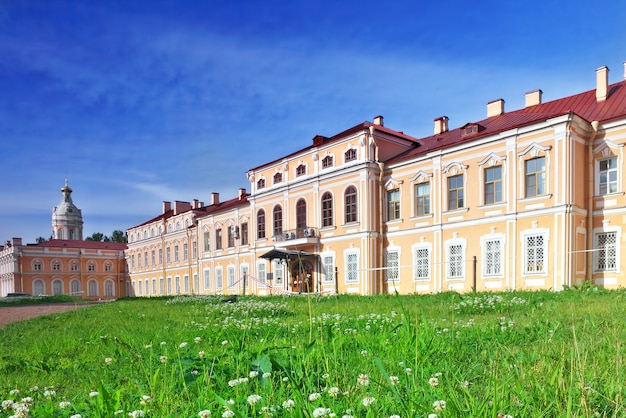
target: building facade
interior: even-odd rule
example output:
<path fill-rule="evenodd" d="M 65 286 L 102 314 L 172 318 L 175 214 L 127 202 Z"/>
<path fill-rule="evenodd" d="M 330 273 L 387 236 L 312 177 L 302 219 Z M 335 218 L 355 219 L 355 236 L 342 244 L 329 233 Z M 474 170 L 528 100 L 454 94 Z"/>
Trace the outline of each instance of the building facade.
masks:
<path fill-rule="evenodd" d="M 560 289 L 586 282 L 610 288 L 626 286 L 626 276 L 621 260 L 626 207 L 623 148 L 626 141 L 626 81 L 609 84 L 609 69 L 603 66 L 596 71 L 596 89 L 544 103 L 540 89 L 526 94 L 524 108 L 507 112 L 502 99 L 487 103 L 486 118 L 451 130 L 446 116 L 435 119 L 433 136 L 418 139 L 385 126 L 382 116 L 355 126 L 332 137 L 315 136 L 310 146 L 247 171 L 250 194 L 241 189 L 237 198 L 221 203 L 215 194 L 210 205 L 181 202 L 178 212 L 166 205 L 160 216 L 128 230 L 131 285 L 137 295 L 170 294 L 261 294 L 303 292 L 369 294 L 396 292 L 406 294 L 451 291 L 530 289 Z M 156 262 L 149 273 L 146 268 L 151 253 L 160 249 L 174 255 Z"/>

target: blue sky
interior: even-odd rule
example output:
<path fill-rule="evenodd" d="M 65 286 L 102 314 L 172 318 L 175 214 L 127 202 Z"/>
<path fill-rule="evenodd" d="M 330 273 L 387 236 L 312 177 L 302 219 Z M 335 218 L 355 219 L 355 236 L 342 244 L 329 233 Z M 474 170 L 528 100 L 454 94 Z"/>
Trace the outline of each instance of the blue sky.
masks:
<path fill-rule="evenodd" d="M 331 136 L 375 116 L 384 115 L 386 126 L 419 137 L 432 134 L 434 118 L 447 114 L 452 128 L 486 117 L 486 102 L 503 97 L 508 111 L 522 107 L 524 93 L 541 87 L 546 101 L 595 88 L 595 68 L 606 64 L 611 69 L 610 82 L 622 80 L 626 55 L 626 3 L 621 1 L 409 1 L 277 1 L 195 1 L 125 0 L 114 1 L 0 0 L 0 240 L 21 236 L 28 243 L 51 234 L 51 209 L 61 201 L 60 189 L 68 177 L 75 204 L 83 210 L 85 235 L 131 227 L 160 214 L 162 200 L 209 201 L 211 192 L 218 192 L 223 200 L 236 196 L 238 187 L 250 188 L 245 176 L 246 170 L 309 145 L 316 134 Z"/>

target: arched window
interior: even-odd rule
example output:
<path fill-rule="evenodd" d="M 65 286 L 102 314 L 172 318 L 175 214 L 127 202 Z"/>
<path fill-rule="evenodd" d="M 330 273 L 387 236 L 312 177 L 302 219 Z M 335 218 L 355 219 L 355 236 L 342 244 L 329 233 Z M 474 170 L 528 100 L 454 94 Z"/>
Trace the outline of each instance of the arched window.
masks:
<path fill-rule="evenodd" d="M 283 228 L 283 224 L 282 209 L 280 205 L 276 205 L 273 210 L 273 235 L 276 236 L 282 234 Z"/>
<path fill-rule="evenodd" d="M 344 154 L 344 156 L 345 162 L 349 162 L 355 160 L 356 158 L 356 150 L 354 149 L 348 149 Z"/>
<path fill-rule="evenodd" d="M 296 225 L 298 232 L 303 231 L 307 227 L 307 223 L 306 202 L 304 199 L 299 199 L 296 204 L 296 220 L 297 224 Z"/>
<path fill-rule="evenodd" d="M 93 297 L 98 296 L 98 284 L 96 280 L 90 280 L 88 283 L 88 296 Z"/>
<path fill-rule="evenodd" d="M 112 297 L 115 296 L 115 288 L 113 280 L 108 279 L 104 283 L 104 296 L 108 297 Z"/>
<path fill-rule="evenodd" d="M 62 295 L 64 290 L 63 289 L 63 282 L 59 279 L 57 279 L 52 282 L 52 294 L 55 295 Z"/>
<path fill-rule="evenodd" d="M 274 184 L 277 184 L 282 182 L 282 173 L 278 172 L 279 173 L 275 173 L 273 179 Z"/>
<path fill-rule="evenodd" d="M 33 286 L 32 291 L 34 296 L 45 295 L 45 285 L 44 281 L 40 279 L 36 279 L 33 283 Z"/>
<path fill-rule="evenodd" d="M 296 176 L 301 176 L 306 174 L 306 166 L 303 164 L 301 164 L 296 167 Z"/>
<path fill-rule="evenodd" d="M 264 189 L 265 187 L 265 180 L 263 179 L 259 179 L 257 182 L 257 189 Z"/>
<path fill-rule="evenodd" d="M 81 297 L 82 295 L 81 288 L 81 284 L 80 280 L 76 279 L 75 279 L 70 282 L 70 295 L 72 296 Z"/>
<path fill-rule="evenodd" d="M 349 186 L 345 191 L 344 197 L 345 199 L 345 222 L 348 223 L 357 221 L 357 192 L 355 186 Z"/>
<path fill-rule="evenodd" d="M 333 200 L 331 192 L 325 192 L 322 196 L 321 200 L 322 206 L 322 227 L 327 227 L 333 225 Z"/>
<path fill-rule="evenodd" d="M 330 154 L 322 159 L 322 168 L 328 168 L 333 166 L 333 162 L 334 162 L 333 158 Z"/>
<path fill-rule="evenodd" d="M 257 239 L 264 239 L 266 236 L 266 228 L 265 211 L 261 208 L 257 213 Z"/>

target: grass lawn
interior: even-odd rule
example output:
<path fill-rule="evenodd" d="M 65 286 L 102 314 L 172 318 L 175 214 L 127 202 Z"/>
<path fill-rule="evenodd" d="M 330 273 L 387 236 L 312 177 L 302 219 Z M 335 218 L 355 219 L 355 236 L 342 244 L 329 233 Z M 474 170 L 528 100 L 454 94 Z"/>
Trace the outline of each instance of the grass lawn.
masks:
<path fill-rule="evenodd" d="M 0 327 L 0 417 L 141 417 L 487 417 L 626 417 L 622 369 L 626 331 L 626 290 L 607 291 L 591 287 L 557 292 L 516 292 L 460 295 L 453 293 L 418 296 L 387 295 L 370 297 L 344 296 L 239 297 L 236 303 L 222 303 L 220 297 L 192 297 L 127 299 Z"/>

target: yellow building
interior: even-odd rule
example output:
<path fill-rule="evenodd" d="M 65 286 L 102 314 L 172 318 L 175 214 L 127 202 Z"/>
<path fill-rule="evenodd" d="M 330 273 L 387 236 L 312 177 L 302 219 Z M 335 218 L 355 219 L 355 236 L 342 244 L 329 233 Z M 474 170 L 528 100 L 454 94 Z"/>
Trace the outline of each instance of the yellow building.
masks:
<path fill-rule="evenodd" d="M 214 194 L 211 205 L 185 203 L 177 215 L 166 213 L 129 231 L 129 253 L 132 278 L 137 295 L 190 293 L 257 294 L 302 292 L 370 294 L 391 292 L 420 293 L 451 291 L 526 289 L 560 289 L 587 281 L 605 287 L 626 286 L 626 276 L 621 265 L 622 226 L 626 213 L 623 178 L 625 166 L 623 147 L 626 142 L 626 81 L 609 84 L 607 67 L 596 70 L 596 89 L 544 103 L 540 89 L 526 94 L 525 108 L 506 113 L 502 99 L 487 103 L 486 118 L 450 130 L 448 117 L 435 118 L 434 135 L 419 139 L 385 127 L 382 116 L 355 126 L 332 137 L 315 136 L 310 146 L 247 171 L 251 194 L 241 190 L 238 197 L 222 205 Z M 147 272 L 147 254 L 166 242 L 195 248 L 179 266 L 159 262 L 159 269 Z M 146 284 L 172 276 L 193 284 L 171 291 L 152 285 L 153 292 L 146 292 Z M 174 217 L 184 228 L 163 232 L 173 221 Z M 132 262 L 143 253 L 144 267 Z"/>

